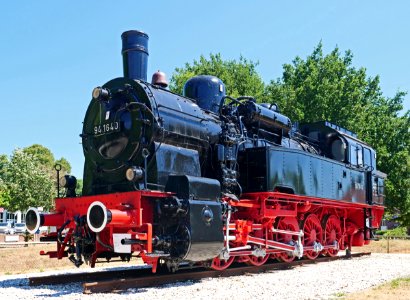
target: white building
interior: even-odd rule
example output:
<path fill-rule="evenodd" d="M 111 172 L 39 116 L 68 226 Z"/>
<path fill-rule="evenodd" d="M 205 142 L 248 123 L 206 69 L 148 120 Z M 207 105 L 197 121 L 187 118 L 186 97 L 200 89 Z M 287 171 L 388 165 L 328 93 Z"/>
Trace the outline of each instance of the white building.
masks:
<path fill-rule="evenodd" d="M 25 214 L 24 214 L 20 211 L 12 212 L 8 211 L 5 209 L 0 207 L 0 222 L 9 222 L 14 224 L 15 223 L 24 223 L 25 221 Z"/>

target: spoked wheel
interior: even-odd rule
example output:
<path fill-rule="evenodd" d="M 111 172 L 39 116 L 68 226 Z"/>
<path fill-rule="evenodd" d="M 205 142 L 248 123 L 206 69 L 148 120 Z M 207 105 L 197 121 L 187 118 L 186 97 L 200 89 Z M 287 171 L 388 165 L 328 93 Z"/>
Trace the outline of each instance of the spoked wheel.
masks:
<path fill-rule="evenodd" d="M 304 235 L 303 239 L 303 243 L 304 247 L 309 247 L 313 246 L 317 243 L 321 243 L 322 239 L 322 234 L 323 230 L 319 218 L 314 214 L 308 214 L 304 220 L 301 225 Z M 304 252 L 306 258 L 313 260 L 317 258 L 320 252 L 317 252 L 312 250 L 308 250 Z"/>
<path fill-rule="evenodd" d="M 220 271 L 227 269 L 233 262 L 235 258 L 236 257 L 232 256 L 227 259 L 229 260 L 225 260 L 218 258 L 220 257 L 215 257 L 212 261 L 211 268 L 215 270 Z"/>
<path fill-rule="evenodd" d="M 334 215 L 328 215 L 323 219 L 324 237 L 324 241 L 325 245 L 335 245 L 335 243 L 339 243 L 342 233 L 340 220 Z M 339 248 L 335 249 L 331 248 L 333 249 L 328 249 L 324 251 L 324 255 L 325 254 L 332 257 L 337 255 Z"/>
<path fill-rule="evenodd" d="M 264 265 L 262 264 L 266 263 L 270 256 L 270 254 L 266 254 L 263 256 L 259 256 L 249 255 L 249 259 L 246 263 L 249 265 L 258 266 Z M 267 237 L 268 240 L 273 239 L 273 236 L 271 231 L 268 231 L 268 233 L 266 228 L 265 228 L 261 230 L 254 231 L 253 234 L 255 237 L 264 239 Z M 260 249 L 255 249 L 258 250 Z"/>
<path fill-rule="evenodd" d="M 285 217 L 280 219 L 276 225 L 276 228 L 280 230 L 295 231 L 299 231 L 299 226 L 297 221 L 296 218 L 289 217 Z M 295 256 L 293 252 L 287 251 L 288 252 L 283 252 L 275 254 L 274 257 L 283 262 L 290 262 L 294 260 Z M 294 236 L 288 234 L 278 233 L 277 232 L 276 239 L 277 241 L 282 243 L 289 244 L 289 245 L 293 243 L 295 238 Z"/>
<path fill-rule="evenodd" d="M 250 265 L 256 266 L 260 266 L 267 262 L 270 256 L 270 254 L 266 254 L 265 256 L 261 257 L 259 257 L 252 255 L 249 256 L 249 260 L 246 263 Z"/>
<path fill-rule="evenodd" d="M 240 263 L 244 263 L 249 261 L 250 259 L 248 255 L 243 255 L 245 256 L 237 256 L 236 258 L 236 262 Z"/>

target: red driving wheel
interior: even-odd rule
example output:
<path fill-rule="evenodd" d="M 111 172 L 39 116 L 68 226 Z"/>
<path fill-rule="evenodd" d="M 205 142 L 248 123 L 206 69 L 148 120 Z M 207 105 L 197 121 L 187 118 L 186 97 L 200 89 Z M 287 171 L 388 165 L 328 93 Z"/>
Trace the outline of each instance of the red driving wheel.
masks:
<path fill-rule="evenodd" d="M 324 239 L 325 245 L 335 245 L 335 242 L 339 243 L 342 235 L 341 224 L 340 220 L 334 215 L 327 215 L 323 221 L 324 225 Z M 336 249 L 333 248 L 325 250 L 324 254 L 326 254 L 331 257 L 336 256 L 339 250 L 340 249 Z"/>
<path fill-rule="evenodd" d="M 250 259 L 248 255 L 243 255 L 245 256 L 237 256 L 236 258 L 236 262 L 240 263 L 244 263 L 249 261 L 249 259 Z"/>
<path fill-rule="evenodd" d="M 304 234 L 303 239 L 303 243 L 304 247 L 309 247 L 314 246 L 315 243 L 322 243 L 322 236 L 323 230 L 319 218 L 314 214 L 308 214 L 302 223 L 302 229 Z M 308 250 L 304 252 L 305 257 L 312 260 L 317 258 L 320 253 L 312 250 Z"/>
<path fill-rule="evenodd" d="M 266 254 L 263 256 L 259 256 L 249 255 L 249 259 L 246 263 L 249 265 L 258 266 L 264 265 L 262 264 L 266 263 L 270 256 L 270 254 Z M 255 231 L 253 233 L 254 236 L 259 238 L 263 238 L 264 239 L 266 235 L 268 239 L 272 239 L 272 234 L 269 232 L 267 235 L 265 234 L 267 229 L 265 227 L 264 229 Z"/>
<path fill-rule="evenodd" d="M 212 261 L 211 268 L 215 270 L 220 271 L 227 269 L 233 262 L 235 258 L 236 257 L 232 256 L 227 259 L 229 260 L 220 259 L 219 257 L 215 257 Z"/>
<path fill-rule="evenodd" d="M 259 257 L 252 255 L 249 256 L 249 260 L 246 263 L 250 265 L 259 266 L 263 265 L 269 259 L 270 255 L 271 254 L 266 254 L 265 256 L 261 257 Z"/>
<path fill-rule="evenodd" d="M 280 230 L 294 231 L 297 232 L 299 231 L 299 226 L 296 218 L 290 217 L 285 217 L 280 219 L 276 225 L 276 228 Z M 277 233 L 276 236 L 276 240 L 279 242 L 287 244 L 291 244 L 296 241 L 296 237 L 289 234 Z M 275 254 L 275 259 L 276 258 L 280 261 L 286 262 L 290 262 L 294 260 L 295 259 L 295 255 L 290 251 L 284 251 L 277 254 Z"/>

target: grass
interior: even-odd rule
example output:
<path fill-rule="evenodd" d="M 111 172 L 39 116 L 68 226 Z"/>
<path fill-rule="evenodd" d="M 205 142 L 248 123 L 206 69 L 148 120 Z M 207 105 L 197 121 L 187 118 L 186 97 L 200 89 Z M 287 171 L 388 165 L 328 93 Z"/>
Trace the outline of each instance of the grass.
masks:
<path fill-rule="evenodd" d="M 357 252 L 361 252 L 384 253 L 410 253 L 410 240 L 398 240 L 400 239 L 393 240 L 381 239 L 378 241 L 371 241 L 370 245 L 366 245 L 362 247 L 353 247 L 353 251 Z"/>
<path fill-rule="evenodd" d="M 383 299 L 399 300 L 410 299 L 410 277 L 408 277 L 395 279 L 382 285 L 362 291 L 348 294 L 343 292 L 334 293 L 334 298 L 350 300 L 385 300 Z M 410 240 L 390 240 L 382 239 L 378 241 L 373 241 L 368 245 L 361 247 L 353 247 L 353 252 L 391 253 L 410 253 Z"/>
<path fill-rule="evenodd" d="M 400 278 L 393 280 L 390 284 L 392 289 L 397 288 L 398 288 L 402 286 L 406 286 L 410 288 L 410 277 L 406 277 L 404 278 Z"/>
<path fill-rule="evenodd" d="M 43 245 L 29 245 L 28 247 L 8 248 L 0 248 L 0 259 L 2 267 L 0 270 L 0 275 L 8 275 L 50 271 L 51 270 L 76 269 L 76 267 L 66 258 L 59 260 L 55 258 L 51 259 L 47 256 L 40 256 L 39 253 L 41 250 L 48 251 L 53 251 L 57 248 L 55 244 L 47 244 Z M 108 263 L 104 262 L 96 264 L 96 268 L 111 266 L 118 266 L 122 265 L 129 266 L 140 264 L 142 263 L 134 258 L 129 263 L 115 262 Z M 84 264 L 79 268 L 85 269 L 90 268 L 88 265 Z"/>
<path fill-rule="evenodd" d="M 348 294 L 340 293 L 335 294 L 335 297 L 342 299 L 349 300 L 365 300 L 369 299 L 376 300 L 406 300 L 410 298 L 410 277 L 405 277 L 396 279 L 376 287 L 359 292 L 353 293 Z"/>

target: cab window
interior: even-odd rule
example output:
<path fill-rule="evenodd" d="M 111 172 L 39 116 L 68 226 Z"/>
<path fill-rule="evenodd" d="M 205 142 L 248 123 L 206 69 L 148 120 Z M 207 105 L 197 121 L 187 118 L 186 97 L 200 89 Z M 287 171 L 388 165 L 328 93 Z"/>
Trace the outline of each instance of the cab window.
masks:
<path fill-rule="evenodd" d="M 350 163 L 353 165 L 357 166 L 357 150 L 356 145 L 351 145 L 350 148 Z"/>
<path fill-rule="evenodd" d="M 370 149 L 366 148 L 362 149 L 364 150 L 364 165 L 370 167 L 372 166 L 371 154 Z"/>
<path fill-rule="evenodd" d="M 359 166 L 363 166 L 363 147 L 360 145 L 358 145 L 357 148 L 357 156 L 358 164 Z"/>

